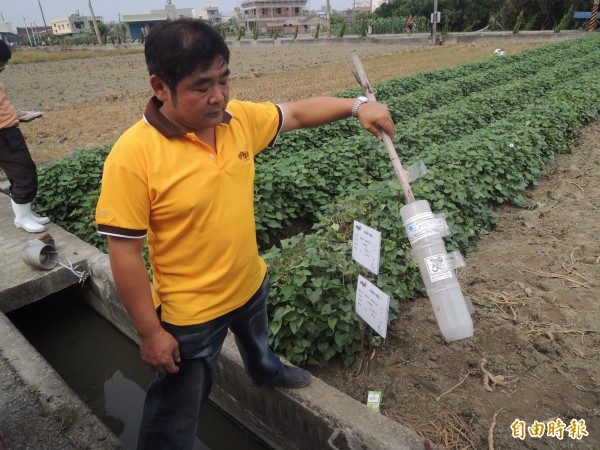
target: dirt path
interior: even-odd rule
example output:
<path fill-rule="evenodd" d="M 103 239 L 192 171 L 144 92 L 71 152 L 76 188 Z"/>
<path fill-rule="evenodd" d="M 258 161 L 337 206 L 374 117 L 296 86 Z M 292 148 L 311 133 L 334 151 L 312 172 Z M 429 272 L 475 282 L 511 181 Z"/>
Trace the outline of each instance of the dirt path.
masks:
<path fill-rule="evenodd" d="M 403 305 L 399 319 L 390 327 L 387 342 L 373 354 L 368 367 L 346 369 L 335 364 L 313 372 L 355 399 L 365 403 L 368 390 L 383 390 L 382 413 L 414 429 L 450 449 L 467 448 L 487 449 L 491 426 L 495 449 L 600 449 L 600 242 L 600 121 L 587 126 L 573 148 L 573 154 L 558 156 L 536 189 L 527 193 L 534 209 L 498 208 L 498 230 L 484 237 L 477 250 L 467 257 L 467 267 L 460 273 L 461 285 L 476 306 L 474 338 L 446 345 L 440 335 L 427 298 Z M 19 109 L 44 109 L 45 118 L 22 126 L 36 162 L 43 163 L 78 149 L 110 143 L 139 118 L 149 95 L 142 55 L 128 55 L 111 58 L 13 66 L 1 76 Z M 266 87 L 289 78 L 273 72 L 324 68 L 343 79 L 338 60 L 353 49 L 336 46 L 294 49 L 294 58 L 285 58 L 286 48 L 234 50 L 231 64 L 237 77 L 232 86 L 247 98 L 260 99 Z M 414 58 L 427 59 L 439 64 L 448 49 L 415 49 L 382 45 L 359 48 L 360 55 L 383 54 L 387 69 L 371 77 L 372 81 L 399 72 Z M 579 440 L 567 436 L 535 438 L 528 434 L 522 441 L 511 436 L 511 424 L 517 419 L 530 426 L 536 421 L 558 425 L 558 418 L 566 424 L 585 425 L 589 435 Z M 321 86 L 324 93 L 338 89 L 334 83 Z M 492 54 L 494 43 L 481 50 Z M 316 81 L 321 76 L 303 72 Z"/>

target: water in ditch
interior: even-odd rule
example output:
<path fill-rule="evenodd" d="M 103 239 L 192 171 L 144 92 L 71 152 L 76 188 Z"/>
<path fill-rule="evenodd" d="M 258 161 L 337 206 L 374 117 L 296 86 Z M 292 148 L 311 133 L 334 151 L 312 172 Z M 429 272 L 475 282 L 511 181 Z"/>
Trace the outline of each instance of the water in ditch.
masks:
<path fill-rule="evenodd" d="M 79 296 L 80 287 L 74 286 L 32 304 L 7 314 L 9 318 L 38 351 L 87 405 L 129 449 L 135 449 L 137 435 L 146 388 L 155 375 L 141 360 L 137 345 L 129 339 L 87 305 Z M 203 410 L 194 450 L 228 450 L 233 449 L 256 450 L 266 450 L 270 448 L 237 424 L 213 405 L 209 403 Z"/>

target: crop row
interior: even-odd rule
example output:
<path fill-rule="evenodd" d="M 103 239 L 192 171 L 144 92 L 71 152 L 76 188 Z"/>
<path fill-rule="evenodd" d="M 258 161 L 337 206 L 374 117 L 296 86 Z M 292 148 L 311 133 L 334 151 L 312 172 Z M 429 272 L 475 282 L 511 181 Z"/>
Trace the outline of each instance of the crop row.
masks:
<path fill-rule="evenodd" d="M 386 104 L 390 108 L 395 122 L 399 122 L 453 103 L 470 94 L 503 85 L 508 82 L 534 74 L 538 71 L 548 67 L 554 67 L 562 61 L 569 61 L 583 57 L 597 50 L 598 46 L 591 40 L 571 40 L 540 48 L 532 49 L 513 55 L 468 64 L 454 68 L 431 72 L 425 72 L 409 77 L 394 79 L 374 84 L 378 101 Z M 276 148 L 259 157 L 259 161 L 267 160 L 270 165 L 272 160 L 298 150 L 322 145 L 332 140 L 343 138 L 361 132 L 360 126 L 353 119 L 334 123 L 315 130 L 300 130 L 280 136 Z M 339 93 L 340 97 L 354 97 L 362 93 L 356 88 Z M 568 65 L 561 64 L 565 69 Z"/>
<path fill-rule="evenodd" d="M 347 189 L 383 179 L 390 170 L 386 155 L 380 143 L 368 134 L 359 131 L 346 137 L 333 139 L 316 147 L 313 143 L 297 142 L 294 150 L 270 160 L 263 160 L 257 169 L 257 185 L 256 189 L 257 209 L 256 214 L 259 239 L 262 243 L 268 243 L 271 237 L 297 219 L 312 220 L 321 208 Z M 456 139 L 543 98 L 545 94 L 555 89 L 563 90 L 563 79 L 569 87 L 580 73 L 588 74 L 597 69 L 597 51 L 571 60 L 568 66 L 547 65 L 534 75 L 523 78 L 514 76 L 504 84 L 473 94 L 433 112 L 417 116 L 396 126 L 397 137 L 396 145 L 400 155 L 411 163 L 415 159 L 413 155 L 425 150 L 433 143 L 448 142 Z"/>
<path fill-rule="evenodd" d="M 399 209 L 404 200 L 390 166 L 386 172 L 381 171 L 367 183 L 350 183 L 340 196 L 326 204 L 318 214 L 320 219 L 311 235 L 297 235 L 264 253 L 269 264 L 273 287 L 272 300 L 269 306 L 274 347 L 296 363 L 322 364 L 334 355 L 340 355 L 347 364 L 352 361 L 359 346 L 361 323 L 351 311 L 354 299 L 355 282 L 359 269 L 351 257 L 352 220 L 359 220 L 378 229 L 384 237 L 382 252 L 382 269 L 376 283 L 393 298 L 392 312 L 400 299 L 410 299 L 424 292 L 412 253 L 399 218 Z M 576 77 L 562 77 L 557 63 L 555 86 L 499 119 L 458 138 L 429 145 L 419 156 L 430 171 L 411 185 L 415 198 L 428 199 L 434 211 L 445 214 L 452 233 L 448 241 L 448 248 L 469 251 L 482 233 L 494 228 L 496 218 L 492 208 L 494 204 L 510 201 L 525 205 L 524 190 L 535 183 L 554 153 L 567 151 L 578 132 L 581 124 L 598 117 L 600 105 L 595 99 L 600 95 L 600 72 L 597 66 L 587 68 Z M 330 185 L 346 186 L 344 179 L 329 178 Z M 362 149 L 353 148 L 350 152 L 363 156 Z M 566 72 L 571 61 L 562 63 Z"/>
<path fill-rule="evenodd" d="M 430 145 L 452 141 L 463 135 L 470 134 L 492 122 L 508 116 L 531 104 L 538 103 L 555 91 L 560 93 L 586 79 L 599 67 L 595 60 L 600 57 L 600 49 L 587 56 L 582 56 L 573 60 L 571 65 L 566 67 L 553 65 L 541 70 L 534 75 L 518 79 L 508 83 L 470 95 L 450 105 L 445 106 L 430 113 L 425 113 L 396 125 L 397 135 L 395 142 L 397 151 L 409 160 L 414 154 L 426 149 Z"/>

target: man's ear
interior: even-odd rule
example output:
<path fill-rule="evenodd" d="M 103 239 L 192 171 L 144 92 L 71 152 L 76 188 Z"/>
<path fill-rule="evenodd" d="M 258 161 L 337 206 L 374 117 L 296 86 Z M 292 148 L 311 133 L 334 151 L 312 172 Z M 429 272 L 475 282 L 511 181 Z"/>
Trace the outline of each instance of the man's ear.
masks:
<path fill-rule="evenodd" d="M 161 101 L 164 102 L 166 101 L 170 92 L 169 88 L 165 82 L 156 75 L 151 75 L 149 81 L 155 96 Z"/>

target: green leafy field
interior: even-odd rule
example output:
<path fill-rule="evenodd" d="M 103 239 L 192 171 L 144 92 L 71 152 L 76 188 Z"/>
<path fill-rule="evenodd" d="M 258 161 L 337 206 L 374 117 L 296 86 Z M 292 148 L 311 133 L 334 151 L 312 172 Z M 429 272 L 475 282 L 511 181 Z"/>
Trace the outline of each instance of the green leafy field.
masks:
<path fill-rule="evenodd" d="M 452 234 L 446 240 L 448 249 L 469 253 L 482 234 L 494 229 L 496 218 L 492 207 L 505 202 L 527 208 L 524 190 L 535 185 L 556 153 L 568 152 L 582 125 L 597 118 L 600 108 L 600 36 L 590 36 L 454 68 L 386 81 L 376 85 L 378 100 L 388 105 L 396 122 L 395 145 L 404 167 L 423 160 L 429 172 L 411 184 L 415 198 L 428 200 L 434 213 L 444 213 Z M 382 231 L 382 266 L 379 277 L 370 279 L 392 297 L 392 319 L 400 301 L 411 300 L 425 291 L 398 213 L 405 201 L 384 146 L 350 119 L 320 128 L 287 133 L 279 138 L 277 147 L 258 156 L 255 191 L 257 231 L 262 252 L 269 265 L 272 290 L 269 307 L 273 348 L 295 364 L 322 364 L 337 354 L 349 365 L 359 350 L 362 324 L 354 312 L 356 281 L 360 269 L 351 257 L 352 221 L 356 220 Z M 94 233 L 93 210 L 99 189 L 102 163 L 110 148 L 104 147 L 94 151 L 81 151 L 40 169 L 40 190 L 36 208 L 51 217 L 54 222 L 105 251 L 104 239 Z M 281 240 L 292 229 L 302 227 L 306 232 Z M 357 88 L 338 94 L 348 98 L 359 94 Z"/>

